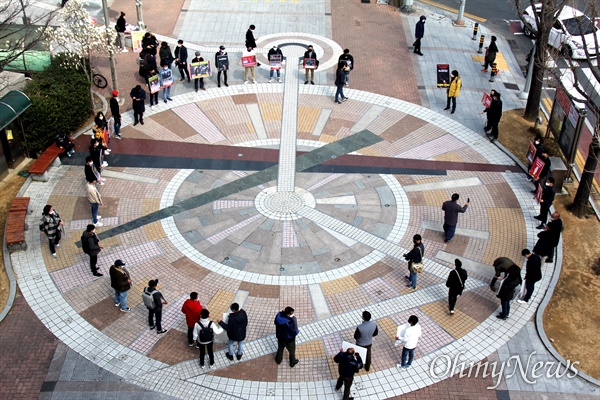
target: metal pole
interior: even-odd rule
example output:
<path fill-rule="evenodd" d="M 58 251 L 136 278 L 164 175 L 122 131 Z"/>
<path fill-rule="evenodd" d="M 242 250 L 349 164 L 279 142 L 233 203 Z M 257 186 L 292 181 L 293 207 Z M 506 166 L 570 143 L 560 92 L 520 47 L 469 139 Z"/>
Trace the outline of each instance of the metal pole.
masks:
<path fill-rule="evenodd" d="M 536 44 L 534 40 L 533 44 L 533 48 L 532 53 L 529 64 L 527 74 L 525 86 L 523 91 L 519 93 L 518 98 L 524 100 L 528 98 L 528 93 L 530 89 L 531 85 L 532 77 L 535 60 Z"/>
<path fill-rule="evenodd" d="M 572 171 L 576 156 L 582 129 L 585 122 L 585 118 L 587 115 L 587 111 L 584 109 L 579 109 L 578 112 L 579 117 L 576 125 L 574 139 L 573 138 L 572 148 L 569 155 L 567 166 L 567 171 L 565 176 L 565 180 L 570 183 L 570 176 Z"/>
<path fill-rule="evenodd" d="M 135 2 L 136 6 L 137 22 L 138 25 L 141 31 L 146 29 L 146 27 L 143 21 L 142 5 L 142 1 L 141 0 L 137 0 Z"/>
<path fill-rule="evenodd" d="M 458 16 L 456 21 L 453 23 L 458 26 L 463 26 L 465 25 L 464 16 L 464 12 L 465 8 L 466 0 L 460 0 Z"/>
<path fill-rule="evenodd" d="M 113 50 L 109 50 L 109 61 L 111 73 L 112 84 L 113 90 L 118 90 L 118 83 L 116 69 L 116 64 L 114 58 Z M 107 2 L 107 0 L 102 0 L 102 4 L 105 24 L 107 31 L 110 29 L 109 16 L 109 12 Z M 108 44 L 112 45 L 111 43 Z"/>

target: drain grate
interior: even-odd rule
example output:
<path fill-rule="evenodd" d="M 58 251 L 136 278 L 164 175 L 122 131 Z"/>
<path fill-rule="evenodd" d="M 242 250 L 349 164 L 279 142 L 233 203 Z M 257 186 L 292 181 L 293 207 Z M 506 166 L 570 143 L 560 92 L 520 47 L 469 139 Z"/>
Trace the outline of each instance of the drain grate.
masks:
<path fill-rule="evenodd" d="M 507 89 L 512 90 L 519 90 L 519 86 L 517 84 L 504 82 L 504 85 Z"/>

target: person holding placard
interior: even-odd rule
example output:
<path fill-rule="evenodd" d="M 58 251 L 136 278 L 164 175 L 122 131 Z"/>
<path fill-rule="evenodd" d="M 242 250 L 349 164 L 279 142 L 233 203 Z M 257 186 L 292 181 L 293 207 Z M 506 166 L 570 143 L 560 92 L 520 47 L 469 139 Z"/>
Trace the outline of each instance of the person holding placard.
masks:
<path fill-rule="evenodd" d="M 242 52 L 242 65 L 245 70 L 245 80 L 244 84 L 249 84 L 249 74 L 251 74 L 253 83 L 257 84 L 255 77 L 256 56 L 255 52 L 251 46 L 248 46 L 246 50 Z"/>
<path fill-rule="evenodd" d="M 150 94 L 149 99 L 150 97 L 150 108 L 153 108 L 154 105 L 158 105 L 158 93 L 161 89 L 159 77 L 157 71 L 153 69 L 149 73 L 147 80 L 149 90 Z"/>
<path fill-rule="evenodd" d="M 159 73 L 159 81 L 161 86 L 163 90 L 163 99 L 166 104 L 168 100 L 171 101 L 173 100 L 170 97 L 171 86 L 173 85 L 173 77 L 171 69 L 169 69 L 167 64 L 164 64 L 163 67 Z"/>
<path fill-rule="evenodd" d="M 398 327 L 396 337 L 396 345 L 403 344 L 403 347 L 401 355 L 401 363 L 396 365 L 399 368 L 406 369 L 410 367 L 414 358 L 414 352 L 422 333 L 421 324 L 420 326 L 418 316 L 412 315 L 409 318 L 407 323 Z"/>
<path fill-rule="evenodd" d="M 201 90 L 206 90 L 203 77 L 199 77 L 199 78 L 194 77 L 194 87 L 196 92 L 198 92 L 199 87 Z M 196 51 L 195 53 L 195 57 L 193 58 L 191 62 L 192 64 L 205 61 L 204 60 L 201 56 L 200 57 L 201 53 L 200 51 Z M 191 74 L 196 76 L 196 73 Z"/>
<path fill-rule="evenodd" d="M 499 92 L 492 90 L 492 101 L 490 105 L 487 109 L 483 111 L 487 114 L 487 124 L 484 130 L 486 134 L 491 135 L 491 142 L 498 140 L 499 133 L 498 128 L 499 123 L 502 116 L 502 102 L 500 98 L 501 96 Z M 489 132 L 491 129 L 491 133 Z"/>
<path fill-rule="evenodd" d="M 314 70 L 318 68 L 318 63 L 317 55 L 312 45 L 309 45 L 307 50 L 304 54 L 305 84 L 308 84 L 309 80 L 309 73 L 310 75 L 310 83 L 314 86 Z"/>
<path fill-rule="evenodd" d="M 354 376 L 363 366 L 363 363 L 359 354 L 355 352 L 355 348 L 348 348 L 345 352 L 342 348 L 338 354 L 334 358 L 334 362 L 339 364 L 338 368 L 339 376 L 336 383 L 335 390 L 339 391 L 344 384 L 344 389 L 343 400 L 349 400 L 353 399 L 350 395 L 350 389 L 353 382 Z"/>
<path fill-rule="evenodd" d="M 217 75 L 217 79 L 218 87 L 221 87 L 221 74 L 223 74 L 224 81 L 224 85 L 228 88 L 227 79 L 227 73 L 229 66 L 228 54 L 225 50 L 225 46 L 221 45 L 218 52 L 215 55 L 215 64 L 218 71 Z"/>
<path fill-rule="evenodd" d="M 273 47 L 269 50 L 268 54 L 268 58 L 270 65 L 270 76 L 269 83 L 271 83 L 273 79 L 274 74 L 275 70 L 277 74 L 277 79 L 280 84 L 281 82 L 280 76 L 281 64 L 283 60 L 283 55 L 281 49 L 278 48 L 277 45 L 273 45 Z"/>
<path fill-rule="evenodd" d="M 350 49 L 344 49 L 343 53 L 340 57 L 339 56 L 338 63 L 343 63 L 345 64 L 343 70 L 344 70 L 345 78 L 345 85 L 349 87 L 349 75 L 351 70 L 353 70 L 354 65 L 354 61 L 353 57 L 350 53 Z"/>
<path fill-rule="evenodd" d="M 234 343 L 237 342 L 237 350 L 236 357 L 239 362 L 243 355 L 243 346 L 246 335 L 248 320 L 246 312 L 240 308 L 238 303 L 232 303 L 230 307 L 231 313 L 229 313 L 226 321 L 218 320 L 217 323 L 227 332 L 228 340 L 228 351 L 225 356 L 231 361 L 233 361 L 234 347 Z"/>

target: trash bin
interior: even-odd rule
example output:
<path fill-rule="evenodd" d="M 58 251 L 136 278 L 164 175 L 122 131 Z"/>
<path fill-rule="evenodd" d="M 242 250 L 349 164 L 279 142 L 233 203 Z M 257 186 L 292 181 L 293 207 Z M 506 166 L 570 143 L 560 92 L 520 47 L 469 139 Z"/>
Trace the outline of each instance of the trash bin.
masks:
<path fill-rule="evenodd" d="M 133 44 L 132 37 L 131 35 L 125 35 L 125 47 L 132 48 L 133 48 Z"/>
<path fill-rule="evenodd" d="M 554 187 L 557 194 L 561 193 L 562 191 L 564 180 L 566 177 L 567 168 L 561 157 L 549 157 L 551 162 L 551 174 L 555 181 Z"/>

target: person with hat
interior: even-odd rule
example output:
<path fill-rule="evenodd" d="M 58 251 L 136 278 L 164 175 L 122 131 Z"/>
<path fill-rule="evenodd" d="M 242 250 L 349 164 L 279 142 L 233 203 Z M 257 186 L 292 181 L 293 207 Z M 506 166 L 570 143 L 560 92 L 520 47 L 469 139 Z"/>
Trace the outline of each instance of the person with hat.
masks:
<path fill-rule="evenodd" d="M 424 36 L 425 26 L 426 16 L 422 15 L 419 20 L 416 24 L 415 29 L 415 35 L 416 39 L 414 43 L 413 42 L 414 49 L 413 53 L 423 56 L 421 52 L 421 40 Z"/>
<path fill-rule="evenodd" d="M 448 297 L 449 311 L 451 315 L 455 313 L 454 309 L 458 296 L 462 295 L 463 291 L 465 287 L 465 283 L 468 277 L 467 271 L 462 268 L 462 263 L 460 259 L 455 259 L 455 269 L 450 272 L 446 281 L 446 285 L 449 289 Z"/>
<path fill-rule="evenodd" d="M 148 316 L 148 322 L 150 329 L 157 329 L 157 334 L 163 334 L 168 331 L 162 328 L 162 308 L 163 304 L 168 304 L 168 303 L 160 291 L 156 287 L 158 283 L 158 279 L 148 281 L 148 286 L 144 289 L 144 293 L 153 297 L 154 308 L 148 308 L 149 313 Z"/>
<path fill-rule="evenodd" d="M 202 90 L 206 90 L 203 77 L 199 77 L 201 78 L 194 78 L 194 84 L 195 92 L 198 92 L 199 87 Z M 203 62 L 204 60 L 202 56 L 201 58 L 201 54 L 200 50 L 195 52 L 195 56 L 192 60 L 191 63 Z"/>
<path fill-rule="evenodd" d="M 117 139 L 121 139 L 120 129 L 121 125 L 121 117 L 119 103 L 119 93 L 116 89 L 112 92 L 112 96 L 109 102 L 111 112 L 114 123 L 114 134 Z"/>
<path fill-rule="evenodd" d="M 215 65 L 218 69 L 217 78 L 218 87 L 221 87 L 221 75 L 223 72 L 223 81 L 225 86 L 228 87 L 227 81 L 228 61 L 228 54 L 225 50 L 225 46 L 221 45 L 218 52 L 216 52 L 215 57 Z M 219 60 L 223 60 L 220 63 Z"/>
<path fill-rule="evenodd" d="M 131 287 L 132 282 L 129 271 L 126 270 L 124 262 L 118 258 L 110 268 L 109 273 L 111 282 L 111 286 L 115 291 L 114 303 L 116 307 L 120 307 L 121 312 L 128 312 L 132 310 L 126 305 L 127 295 Z"/>

